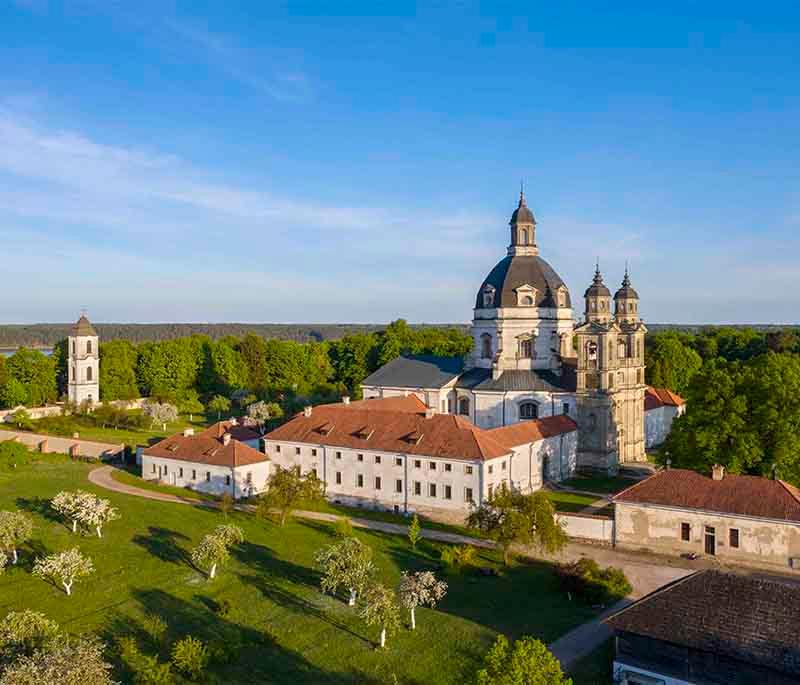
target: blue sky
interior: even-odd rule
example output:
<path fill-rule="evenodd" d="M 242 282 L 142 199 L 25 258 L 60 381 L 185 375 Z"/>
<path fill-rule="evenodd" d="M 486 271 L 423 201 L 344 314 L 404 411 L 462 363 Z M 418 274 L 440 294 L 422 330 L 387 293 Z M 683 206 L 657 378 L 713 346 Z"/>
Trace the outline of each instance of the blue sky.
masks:
<path fill-rule="evenodd" d="M 0 312 L 2 322 L 67 321 L 85 306 L 96 321 L 382 322 L 399 317 L 426 322 L 467 321 L 481 279 L 504 253 L 521 177 L 537 220 L 541 253 L 565 279 L 578 306 L 598 256 L 609 285 L 618 284 L 627 258 L 646 320 L 653 322 L 797 322 L 800 308 L 800 166 L 800 8 L 790 3 L 686 2 L 431 3 L 155 2 L 0 0 L 0 234 L 6 290 Z"/>

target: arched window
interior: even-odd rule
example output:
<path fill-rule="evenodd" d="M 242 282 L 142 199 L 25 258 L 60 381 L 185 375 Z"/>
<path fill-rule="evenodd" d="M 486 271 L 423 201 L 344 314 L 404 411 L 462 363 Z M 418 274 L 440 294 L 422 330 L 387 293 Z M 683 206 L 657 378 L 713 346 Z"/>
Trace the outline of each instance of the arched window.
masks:
<path fill-rule="evenodd" d="M 605 310 L 605 303 L 602 299 L 599 303 L 600 312 Z"/>
<path fill-rule="evenodd" d="M 488 359 L 492 358 L 492 339 L 490 334 L 485 333 L 481 335 L 481 358 Z"/>
<path fill-rule="evenodd" d="M 641 356 L 641 341 L 639 340 L 637 340 L 636 345 L 636 353 L 637 357 Z"/>
<path fill-rule="evenodd" d="M 622 338 L 618 342 L 618 357 L 623 360 L 627 355 L 627 347 L 625 342 Z"/>
<path fill-rule="evenodd" d="M 586 351 L 587 349 L 587 360 L 597 360 L 597 355 L 598 347 L 596 342 L 591 341 L 587 343 Z"/>
<path fill-rule="evenodd" d="M 92 352 L 92 342 L 91 340 L 87 340 L 86 345 L 86 352 L 87 354 L 91 354 Z"/>
<path fill-rule="evenodd" d="M 532 358 L 532 339 L 524 339 L 519 341 L 519 354 L 520 358 Z"/>
<path fill-rule="evenodd" d="M 528 238 L 528 230 L 524 228 L 523 228 L 520 233 L 520 243 L 523 245 L 527 245 L 529 241 Z"/>
<path fill-rule="evenodd" d="M 533 306 L 534 302 L 533 297 L 529 296 L 531 295 L 527 295 L 523 297 L 522 304 L 526 306 Z"/>
<path fill-rule="evenodd" d="M 524 402 L 519 405 L 519 415 L 521 420 L 529 420 L 538 418 L 538 404 L 534 402 Z"/>
<path fill-rule="evenodd" d="M 93 368 L 90 366 L 86 368 L 86 380 L 88 381 L 92 381 L 93 379 Z"/>
<path fill-rule="evenodd" d="M 469 416 L 470 412 L 470 403 L 469 398 L 463 397 L 459 399 L 458 406 L 460 415 Z"/>
<path fill-rule="evenodd" d="M 624 373 L 620 370 L 617 374 L 617 381 L 618 385 L 623 385 L 624 383 Z"/>
<path fill-rule="evenodd" d="M 590 307 L 591 311 L 596 311 L 597 309 L 597 304 L 594 300 L 590 303 Z"/>
<path fill-rule="evenodd" d="M 614 377 L 613 373 L 609 373 L 608 376 L 608 387 L 613 389 L 614 385 Z"/>

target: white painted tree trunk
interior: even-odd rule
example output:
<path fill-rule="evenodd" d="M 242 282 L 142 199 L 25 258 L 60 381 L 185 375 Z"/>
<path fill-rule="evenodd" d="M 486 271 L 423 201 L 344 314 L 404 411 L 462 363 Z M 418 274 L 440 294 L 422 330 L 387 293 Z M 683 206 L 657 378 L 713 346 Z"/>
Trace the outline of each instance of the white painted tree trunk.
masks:
<path fill-rule="evenodd" d="M 217 563 L 213 563 L 209 573 L 209 577 L 210 579 L 214 579 L 216 574 L 217 567 Z"/>
<path fill-rule="evenodd" d="M 351 587 L 350 591 L 350 595 L 348 603 L 349 606 L 355 606 L 356 602 L 357 595 L 357 591 Z"/>
<path fill-rule="evenodd" d="M 66 592 L 67 596 L 71 596 L 71 589 L 73 582 L 74 581 L 63 581 L 62 583 Z"/>
<path fill-rule="evenodd" d="M 386 633 L 386 629 L 382 627 L 380 638 L 380 647 L 383 648 L 385 647 Z"/>
<path fill-rule="evenodd" d="M 411 624 L 411 629 L 414 630 L 416 626 L 415 617 L 415 607 L 412 606 L 410 610 Z"/>
<path fill-rule="evenodd" d="M 77 519 L 73 519 L 72 524 L 72 532 L 75 533 L 77 532 L 77 523 L 78 523 Z"/>
<path fill-rule="evenodd" d="M 97 526 L 96 529 L 98 538 L 102 538 L 101 526 Z"/>
<path fill-rule="evenodd" d="M 16 564 L 18 560 L 18 555 L 17 550 L 18 549 L 14 548 L 11 550 L 12 554 L 12 564 Z"/>

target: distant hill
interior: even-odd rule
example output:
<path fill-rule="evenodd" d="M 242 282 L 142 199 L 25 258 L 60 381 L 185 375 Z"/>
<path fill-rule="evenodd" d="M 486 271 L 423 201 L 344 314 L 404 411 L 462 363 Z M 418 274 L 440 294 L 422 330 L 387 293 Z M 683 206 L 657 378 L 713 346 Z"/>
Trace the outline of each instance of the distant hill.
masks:
<path fill-rule="evenodd" d="M 368 324 L 255 324 L 233 323 L 207 324 L 178 323 L 170 324 L 101 324 L 94 324 L 102 340 L 126 339 L 135 343 L 177 338 L 194 334 L 207 335 L 214 339 L 230 336 L 240 337 L 251 332 L 269 338 L 292 340 L 300 342 L 334 340 L 350 334 L 376 332 L 385 329 L 386 325 Z M 0 349 L 15 349 L 21 346 L 40 348 L 49 348 L 69 334 L 71 324 L 43 324 L 28 325 L 10 324 L 0 325 Z M 647 323 L 650 332 L 673 329 L 695 333 L 703 329 L 716 326 L 681 324 L 657 324 Z M 753 328 L 759 330 L 772 330 L 796 326 L 786 326 L 753 324 L 732 326 L 736 328 Z M 469 329 L 466 323 L 452 324 L 436 324 L 430 326 Z M 415 328 L 429 326 L 429 324 L 412 324 Z"/>

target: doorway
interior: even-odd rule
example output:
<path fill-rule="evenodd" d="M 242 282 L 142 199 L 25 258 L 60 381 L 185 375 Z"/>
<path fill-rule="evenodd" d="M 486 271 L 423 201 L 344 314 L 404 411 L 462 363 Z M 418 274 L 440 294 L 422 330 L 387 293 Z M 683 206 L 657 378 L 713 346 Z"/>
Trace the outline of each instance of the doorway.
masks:
<path fill-rule="evenodd" d="M 711 555 L 716 555 L 715 527 L 705 526 L 705 553 Z"/>

